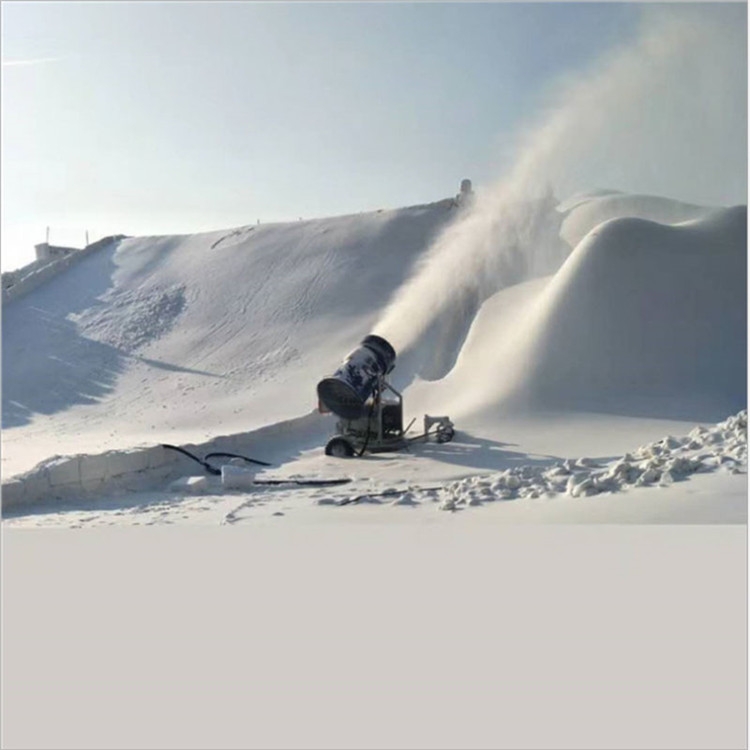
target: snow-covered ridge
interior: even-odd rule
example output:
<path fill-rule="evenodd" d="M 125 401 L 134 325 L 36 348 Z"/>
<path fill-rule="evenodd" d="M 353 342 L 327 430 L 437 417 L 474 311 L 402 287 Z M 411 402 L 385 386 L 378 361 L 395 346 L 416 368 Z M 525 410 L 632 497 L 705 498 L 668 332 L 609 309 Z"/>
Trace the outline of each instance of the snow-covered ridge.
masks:
<path fill-rule="evenodd" d="M 642 219 L 662 224 L 672 225 L 704 217 L 710 214 L 714 209 L 667 199 L 659 196 L 636 195 L 620 193 L 612 191 L 602 191 L 589 195 L 584 195 L 569 199 L 558 206 L 558 211 L 564 215 L 559 235 L 573 248 L 594 228 L 611 219 L 630 217 Z"/>

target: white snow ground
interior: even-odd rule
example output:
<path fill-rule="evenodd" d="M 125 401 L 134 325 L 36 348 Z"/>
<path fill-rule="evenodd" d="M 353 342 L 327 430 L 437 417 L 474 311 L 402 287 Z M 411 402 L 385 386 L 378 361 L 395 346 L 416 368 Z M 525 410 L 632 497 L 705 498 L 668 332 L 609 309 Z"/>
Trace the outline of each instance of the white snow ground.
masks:
<path fill-rule="evenodd" d="M 518 227 L 510 214 L 497 236 L 485 228 L 486 259 L 479 266 L 462 243 L 482 211 L 455 207 L 452 202 L 303 222 L 254 226 L 201 235 L 132 238 L 99 252 L 3 309 L 3 521 L 6 526 L 78 526 L 137 524 L 404 522 L 746 523 L 746 207 L 716 208 L 689 206 L 661 197 L 601 192 L 518 212 Z M 346 460 L 325 457 L 323 448 L 336 420 L 317 413 L 315 387 L 365 335 L 375 331 L 389 339 L 399 352 L 393 377 L 405 398 L 405 420 L 418 434 L 424 414 L 448 414 L 456 424 L 456 439 L 446 444 L 415 441 L 407 451 Z M 197 454 L 226 450 L 273 463 L 256 472 L 243 463 L 225 469 L 224 484 L 185 456 L 156 447 L 162 443 L 188 447 Z M 350 479 L 342 485 L 302 486 L 292 481 Z M 253 480 L 290 480 L 283 484 L 252 484 Z M 437 279 L 433 295 L 424 279 Z"/>

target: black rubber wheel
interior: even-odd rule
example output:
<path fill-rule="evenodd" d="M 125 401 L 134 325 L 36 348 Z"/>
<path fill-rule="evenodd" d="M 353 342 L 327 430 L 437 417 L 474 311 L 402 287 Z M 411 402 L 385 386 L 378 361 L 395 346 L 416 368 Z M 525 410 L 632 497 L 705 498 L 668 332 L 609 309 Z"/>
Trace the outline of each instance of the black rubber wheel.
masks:
<path fill-rule="evenodd" d="M 352 457 L 355 451 L 353 446 L 349 441 L 342 437 L 334 437 L 329 440 L 325 448 L 325 454 L 331 456 L 339 458 L 345 458 Z"/>
<path fill-rule="evenodd" d="M 455 433 L 453 427 L 443 427 L 438 429 L 436 436 L 437 443 L 446 443 L 451 441 L 454 437 Z"/>

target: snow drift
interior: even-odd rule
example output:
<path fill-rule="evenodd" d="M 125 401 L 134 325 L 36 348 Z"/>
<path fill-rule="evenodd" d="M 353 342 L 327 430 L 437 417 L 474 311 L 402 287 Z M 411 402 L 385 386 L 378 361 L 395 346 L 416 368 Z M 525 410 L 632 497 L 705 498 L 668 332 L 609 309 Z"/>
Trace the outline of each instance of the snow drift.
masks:
<path fill-rule="evenodd" d="M 634 218 L 611 219 L 589 233 L 550 284 L 540 304 L 522 382 L 514 386 L 525 398 L 546 406 L 604 409 L 696 420 L 737 411 L 746 404 L 747 258 L 743 243 L 747 233 L 747 212 L 745 206 L 718 212 L 705 219 L 670 227 Z"/>
<path fill-rule="evenodd" d="M 746 405 L 746 269 L 746 206 L 713 211 L 701 210 L 705 217 L 672 226 L 636 218 L 609 219 L 590 231 L 555 275 L 503 289 L 485 303 L 476 318 L 452 372 L 432 392 L 421 382 L 417 389 L 422 407 L 429 410 L 446 403 L 453 413 L 499 415 L 528 410 L 601 411 L 625 415 L 713 421 Z M 660 199 L 649 213 L 677 215 L 683 208 Z M 591 217 L 602 209 L 595 198 Z"/>

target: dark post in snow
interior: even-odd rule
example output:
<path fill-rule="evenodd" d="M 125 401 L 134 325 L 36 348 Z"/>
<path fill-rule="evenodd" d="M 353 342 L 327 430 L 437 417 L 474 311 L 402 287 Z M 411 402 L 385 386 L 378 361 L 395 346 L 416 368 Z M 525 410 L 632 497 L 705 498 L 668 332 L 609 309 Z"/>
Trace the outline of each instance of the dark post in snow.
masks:
<path fill-rule="evenodd" d="M 469 206 L 473 202 L 474 194 L 471 179 L 466 178 L 461 181 L 459 194 L 455 197 L 455 205 L 460 206 Z"/>

